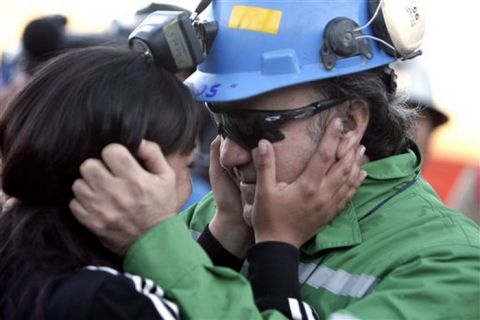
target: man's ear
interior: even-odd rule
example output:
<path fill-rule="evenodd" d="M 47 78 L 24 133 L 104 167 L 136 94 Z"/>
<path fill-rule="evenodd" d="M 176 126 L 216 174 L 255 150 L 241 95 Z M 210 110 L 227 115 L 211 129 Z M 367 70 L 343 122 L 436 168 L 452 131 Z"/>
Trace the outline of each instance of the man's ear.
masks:
<path fill-rule="evenodd" d="M 349 104 L 345 111 L 343 118 L 342 116 L 344 130 L 344 134 L 352 134 L 356 137 L 356 141 L 360 142 L 367 128 L 369 121 L 369 107 L 366 101 L 361 99 L 354 99 L 347 102 Z"/>

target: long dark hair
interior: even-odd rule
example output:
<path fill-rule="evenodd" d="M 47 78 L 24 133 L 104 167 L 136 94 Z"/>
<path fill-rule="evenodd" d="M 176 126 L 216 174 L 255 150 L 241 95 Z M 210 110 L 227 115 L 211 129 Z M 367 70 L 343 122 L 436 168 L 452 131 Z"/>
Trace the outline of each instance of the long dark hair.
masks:
<path fill-rule="evenodd" d="M 166 156 L 175 152 L 187 154 L 193 150 L 198 129 L 198 109 L 188 89 L 174 76 L 142 54 L 125 49 L 98 47 L 70 52 L 53 59 L 40 71 L 12 102 L 0 122 L 0 149 L 3 164 L 2 175 L 2 187 L 5 193 L 17 199 L 19 203 L 0 215 L 0 318 L 23 318 L 22 309 L 31 315 L 33 302 L 37 313 L 41 314 L 42 304 L 49 289 L 56 283 L 87 264 L 99 264 L 121 268 L 120 261 L 106 250 L 100 243 L 97 238 L 76 221 L 68 209 L 68 204 L 72 197 L 71 185 L 79 175 L 79 166 L 87 158 L 100 156 L 103 147 L 114 142 L 124 145 L 134 154 L 142 138 L 157 142 Z"/>

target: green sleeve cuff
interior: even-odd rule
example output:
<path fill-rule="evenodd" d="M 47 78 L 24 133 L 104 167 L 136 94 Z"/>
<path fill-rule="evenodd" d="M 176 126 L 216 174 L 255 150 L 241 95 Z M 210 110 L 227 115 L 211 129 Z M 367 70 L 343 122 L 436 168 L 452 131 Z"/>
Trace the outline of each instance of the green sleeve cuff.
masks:
<path fill-rule="evenodd" d="M 169 289 L 172 286 L 187 273 L 199 265 L 213 265 L 206 254 L 193 238 L 184 221 L 180 216 L 175 216 L 164 221 L 153 228 L 139 238 L 130 248 L 125 256 L 124 265 L 124 271 L 139 275 L 153 280 L 165 289 Z"/>

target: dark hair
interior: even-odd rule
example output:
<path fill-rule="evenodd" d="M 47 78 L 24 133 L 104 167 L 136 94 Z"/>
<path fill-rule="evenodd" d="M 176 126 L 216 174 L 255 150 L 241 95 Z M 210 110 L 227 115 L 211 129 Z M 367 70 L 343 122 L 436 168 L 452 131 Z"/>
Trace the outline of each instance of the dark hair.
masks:
<path fill-rule="evenodd" d="M 370 118 L 368 126 L 361 142 L 366 148 L 366 154 L 372 161 L 378 159 L 402 153 L 409 147 L 410 143 L 407 132 L 414 120 L 416 110 L 406 106 L 404 97 L 395 94 L 395 90 L 390 90 L 387 86 L 386 69 L 383 67 L 376 69 L 322 81 L 318 83 L 321 89 L 327 96 L 335 97 L 342 96 L 351 99 L 359 98 L 364 100 L 368 103 L 370 110 Z"/>
<path fill-rule="evenodd" d="M 176 153 L 187 154 L 194 149 L 198 128 L 198 108 L 189 91 L 176 77 L 148 59 L 142 54 L 125 49 L 98 47 L 69 52 L 49 61 L 11 103 L 0 123 L 0 149 L 3 158 L 2 183 L 5 193 L 19 200 L 18 204 L 0 215 L 0 318 L 10 315 L 26 300 L 36 297 L 37 312 L 40 312 L 42 300 L 50 287 L 79 268 L 89 264 L 101 264 L 121 268 L 119 261 L 103 248 L 97 238 L 76 221 L 68 209 L 68 204 L 72 197 L 71 186 L 79 174 L 79 166 L 86 159 L 92 157 L 99 158 L 103 147 L 111 143 L 119 143 L 125 146 L 134 154 L 143 138 L 157 142 L 165 155 Z"/>

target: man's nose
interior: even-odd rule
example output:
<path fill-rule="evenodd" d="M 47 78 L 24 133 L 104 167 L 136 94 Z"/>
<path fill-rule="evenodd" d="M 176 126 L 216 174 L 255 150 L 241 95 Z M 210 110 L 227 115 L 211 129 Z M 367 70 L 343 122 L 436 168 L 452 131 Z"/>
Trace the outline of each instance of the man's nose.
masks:
<path fill-rule="evenodd" d="M 235 167 L 241 166 L 249 164 L 252 160 L 250 150 L 247 150 L 240 146 L 239 144 L 228 138 L 222 138 L 220 149 L 220 164 L 226 169 L 232 169 Z"/>

